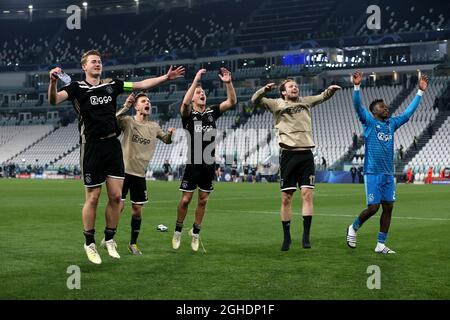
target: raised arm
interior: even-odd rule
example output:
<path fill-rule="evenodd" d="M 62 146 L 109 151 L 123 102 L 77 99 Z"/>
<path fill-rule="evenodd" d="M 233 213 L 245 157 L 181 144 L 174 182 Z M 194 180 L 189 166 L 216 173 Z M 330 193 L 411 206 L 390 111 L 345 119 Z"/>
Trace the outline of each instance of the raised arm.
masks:
<path fill-rule="evenodd" d="M 135 101 L 134 94 L 130 94 L 127 98 L 122 108 L 117 111 L 116 114 L 116 118 L 120 119 L 121 118 L 125 117 L 131 106 L 133 106 L 133 105 Z"/>
<path fill-rule="evenodd" d="M 194 95 L 195 90 L 198 83 L 201 79 L 202 75 L 206 73 L 206 69 L 200 69 L 196 74 L 192 83 L 191 84 L 184 97 L 180 108 L 180 112 L 183 117 L 185 117 L 189 115 L 191 110 L 191 105 L 192 99 Z"/>
<path fill-rule="evenodd" d="M 61 72 L 61 68 L 58 67 L 51 70 L 50 69 L 49 76 L 50 80 L 48 90 L 48 95 L 49 103 L 52 105 L 56 105 L 61 103 L 67 100 L 68 98 L 68 93 L 64 90 L 57 92 L 57 82 L 58 78 L 55 74 L 59 72 Z"/>
<path fill-rule="evenodd" d="M 251 100 L 254 106 L 259 107 L 265 107 L 272 111 L 272 112 L 276 110 L 277 104 L 276 99 L 273 99 L 265 98 L 265 95 L 276 87 L 276 83 L 269 83 L 262 88 L 255 92 L 256 93 L 252 96 Z"/>
<path fill-rule="evenodd" d="M 159 85 L 167 81 L 174 80 L 183 76 L 185 72 L 185 71 L 184 67 L 180 66 L 174 70 L 172 66 L 171 65 L 168 71 L 165 75 L 159 77 L 147 79 L 137 82 L 133 82 L 132 85 L 132 89 L 135 90 L 147 90 L 151 88 Z"/>
<path fill-rule="evenodd" d="M 395 117 L 397 123 L 396 124 L 396 128 L 398 128 L 409 120 L 416 110 L 420 103 L 423 94 L 427 88 L 429 79 L 427 75 L 422 75 L 420 80 L 419 83 L 419 89 L 415 97 L 412 102 L 408 105 L 407 109 L 401 114 L 399 116 Z"/>
<path fill-rule="evenodd" d="M 362 79 L 363 73 L 359 70 L 358 70 L 353 74 L 352 79 L 354 85 L 353 100 L 353 105 L 359 119 L 362 124 L 366 123 L 368 118 L 368 113 L 366 109 L 362 106 L 362 104 L 360 92 L 360 86 Z"/>
<path fill-rule="evenodd" d="M 221 68 L 221 74 L 219 74 L 219 77 L 224 84 L 226 88 L 227 92 L 227 99 L 224 101 L 219 105 L 220 111 L 222 113 L 233 107 L 237 102 L 237 100 L 235 90 L 232 83 L 231 73 L 225 68 Z"/>
<path fill-rule="evenodd" d="M 336 91 L 342 89 L 340 86 L 335 85 L 331 85 L 324 91 L 320 94 L 315 96 L 304 97 L 303 100 L 304 101 L 311 104 L 312 108 L 313 107 L 328 100 L 333 96 Z"/>
<path fill-rule="evenodd" d="M 127 98 L 122 108 L 117 111 L 116 114 L 117 123 L 122 130 L 125 130 L 129 117 L 127 115 L 127 111 L 128 113 L 130 107 L 133 106 L 135 99 L 133 94 L 130 94 Z"/>

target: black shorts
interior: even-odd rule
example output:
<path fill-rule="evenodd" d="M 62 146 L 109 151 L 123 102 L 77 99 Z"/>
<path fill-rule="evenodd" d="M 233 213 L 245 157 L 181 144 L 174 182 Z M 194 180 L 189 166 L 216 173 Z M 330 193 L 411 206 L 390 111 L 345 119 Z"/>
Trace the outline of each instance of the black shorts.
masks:
<path fill-rule="evenodd" d="M 314 158 L 312 152 L 308 150 L 304 151 L 291 151 L 282 149 L 280 152 L 280 176 L 281 178 L 280 183 L 281 191 L 296 190 L 298 185 L 299 188 L 307 188 L 314 189 L 315 183 L 315 173 Z"/>
<path fill-rule="evenodd" d="M 82 143 L 80 147 L 80 154 L 82 174 L 85 187 L 94 187 L 99 186 L 105 182 L 107 177 L 119 179 L 124 179 L 124 166 L 121 145 L 119 141 L 115 136 L 111 138 L 88 141 L 86 143 Z"/>
<path fill-rule="evenodd" d="M 125 173 L 125 178 L 122 190 L 122 201 L 125 201 L 127 197 L 128 191 L 130 191 L 130 199 L 132 204 L 137 204 L 142 205 L 148 202 L 148 195 L 146 185 L 146 181 L 145 177 L 140 177 L 128 174 Z"/>
<path fill-rule="evenodd" d="M 180 191 L 190 192 L 194 192 L 198 187 L 201 191 L 205 192 L 209 192 L 213 191 L 213 182 L 215 179 L 215 164 L 208 165 L 204 164 L 187 164 L 184 173 L 180 187 Z"/>

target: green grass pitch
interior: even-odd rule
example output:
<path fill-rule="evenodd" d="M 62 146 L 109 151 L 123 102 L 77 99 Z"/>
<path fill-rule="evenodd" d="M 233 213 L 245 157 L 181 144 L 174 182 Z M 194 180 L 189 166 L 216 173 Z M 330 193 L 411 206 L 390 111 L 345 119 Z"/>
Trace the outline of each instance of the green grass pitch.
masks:
<path fill-rule="evenodd" d="M 178 183 L 148 182 L 150 202 L 145 208 L 139 243 L 143 252 L 143 256 L 130 256 L 126 251 L 130 230 L 130 206 L 122 214 L 116 238 L 121 259 L 117 261 L 109 258 L 105 250 L 100 251 L 103 261 L 101 265 L 93 265 L 87 259 L 82 246 L 84 239 L 82 233 L 81 214 L 84 192 L 80 181 L 59 181 L 9 180 L 1 179 L 0 184 L 0 299 L 239 299 L 243 300 L 262 299 L 276 300 L 283 299 L 450 299 L 450 186 L 397 185 L 397 199 L 387 244 L 399 254 L 390 256 L 376 255 L 374 250 L 379 223 L 379 213 L 365 224 L 358 235 L 358 248 L 354 251 L 345 244 L 345 229 L 365 206 L 364 185 L 339 185 L 319 184 L 315 191 L 315 214 L 312 227 L 312 250 L 303 250 L 300 245 L 302 223 L 299 214 L 299 195 L 297 191 L 292 224 L 293 244 L 289 252 L 281 252 L 282 229 L 279 216 L 280 194 L 278 184 L 245 184 L 217 183 L 208 205 L 201 235 L 206 251 L 192 252 L 187 232 L 192 224 L 196 200 L 192 203 L 186 220 L 180 249 L 176 252 L 170 247 L 179 196 Z M 78 265 L 81 270 L 81 290 L 69 290 L 66 285 L 69 265 Z M 366 285 L 368 277 L 367 268 L 372 265 L 380 266 L 381 273 L 381 289 L 369 290 Z M 97 215 L 96 240 L 98 245 L 103 235 L 104 224 L 105 190 L 103 190 Z M 164 233 L 155 230 L 158 224 L 169 226 L 169 231 Z"/>

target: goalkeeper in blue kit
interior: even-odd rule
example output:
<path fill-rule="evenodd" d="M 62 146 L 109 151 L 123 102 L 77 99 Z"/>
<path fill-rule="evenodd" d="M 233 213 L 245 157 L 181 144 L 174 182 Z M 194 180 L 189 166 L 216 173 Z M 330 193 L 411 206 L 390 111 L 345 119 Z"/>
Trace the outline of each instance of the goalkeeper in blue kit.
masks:
<path fill-rule="evenodd" d="M 419 89 L 417 95 L 407 108 L 404 113 L 394 117 L 389 117 L 389 110 L 385 103 L 382 99 L 374 100 L 369 107 L 370 113 L 362 106 L 360 90 L 360 86 L 363 73 L 359 70 L 354 73 L 352 78 L 354 86 L 353 102 L 355 110 L 359 120 L 363 126 L 365 141 L 364 175 L 367 206 L 348 228 L 346 237 L 347 245 L 351 248 L 356 248 L 357 240 L 357 232 L 365 222 L 377 212 L 381 203 L 382 207 L 382 212 L 380 220 L 380 230 L 378 234 L 378 241 L 375 250 L 376 253 L 391 254 L 396 253 L 385 245 L 390 225 L 393 207 L 396 198 L 395 191 L 395 185 L 393 173 L 394 165 L 394 133 L 398 129 L 410 119 L 420 103 L 422 96 L 428 85 L 428 76 L 422 75 L 419 82 Z"/>

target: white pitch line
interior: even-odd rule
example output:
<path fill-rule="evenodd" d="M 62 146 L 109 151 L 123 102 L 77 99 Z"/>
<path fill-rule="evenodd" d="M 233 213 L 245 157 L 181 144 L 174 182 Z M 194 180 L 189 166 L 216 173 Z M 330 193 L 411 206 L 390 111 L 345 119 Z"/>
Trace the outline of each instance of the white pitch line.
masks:
<path fill-rule="evenodd" d="M 396 216 L 391 217 L 394 219 L 416 220 L 420 220 L 439 221 L 450 221 L 450 218 L 438 218 L 432 217 L 428 218 L 422 217 L 410 217 Z M 248 211 L 238 210 L 240 211 L 234 210 L 226 210 L 220 209 L 218 210 L 213 210 L 211 211 L 224 212 L 234 212 L 251 213 L 255 213 L 262 214 L 260 213 L 271 214 L 275 214 L 279 215 L 279 212 L 271 211 Z M 316 216 L 323 216 L 342 217 L 354 217 L 357 215 L 333 214 L 313 214 Z"/>
<path fill-rule="evenodd" d="M 429 218 L 421 217 L 410 217 L 396 216 L 392 216 L 393 219 L 417 220 L 440 221 L 450 221 L 450 218 L 437 218 L 433 217 Z M 228 212 L 252 213 L 261 214 L 274 214 L 279 215 L 280 213 L 279 212 L 271 211 L 255 211 L 233 210 L 225 210 L 221 209 L 217 210 L 216 209 L 212 209 L 212 211 L 229 213 Z M 338 214 L 313 214 L 316 216 L 326 216 L 352 218 L 356 216 L 356 214 L 352 215 Z M 179 200 L 161 200 L 159 201 L 149 201 L 150 205 L 150 207 L 152 203 L 162 203 L 175 202 L 179 202 Z M 83 205 L 84 207 L 84 203 L 80 203 L 81 208 Z M 230 200 L 232 199 L 227 199 Z M 151 207 L 150 208 L 151 211 Z"/>

